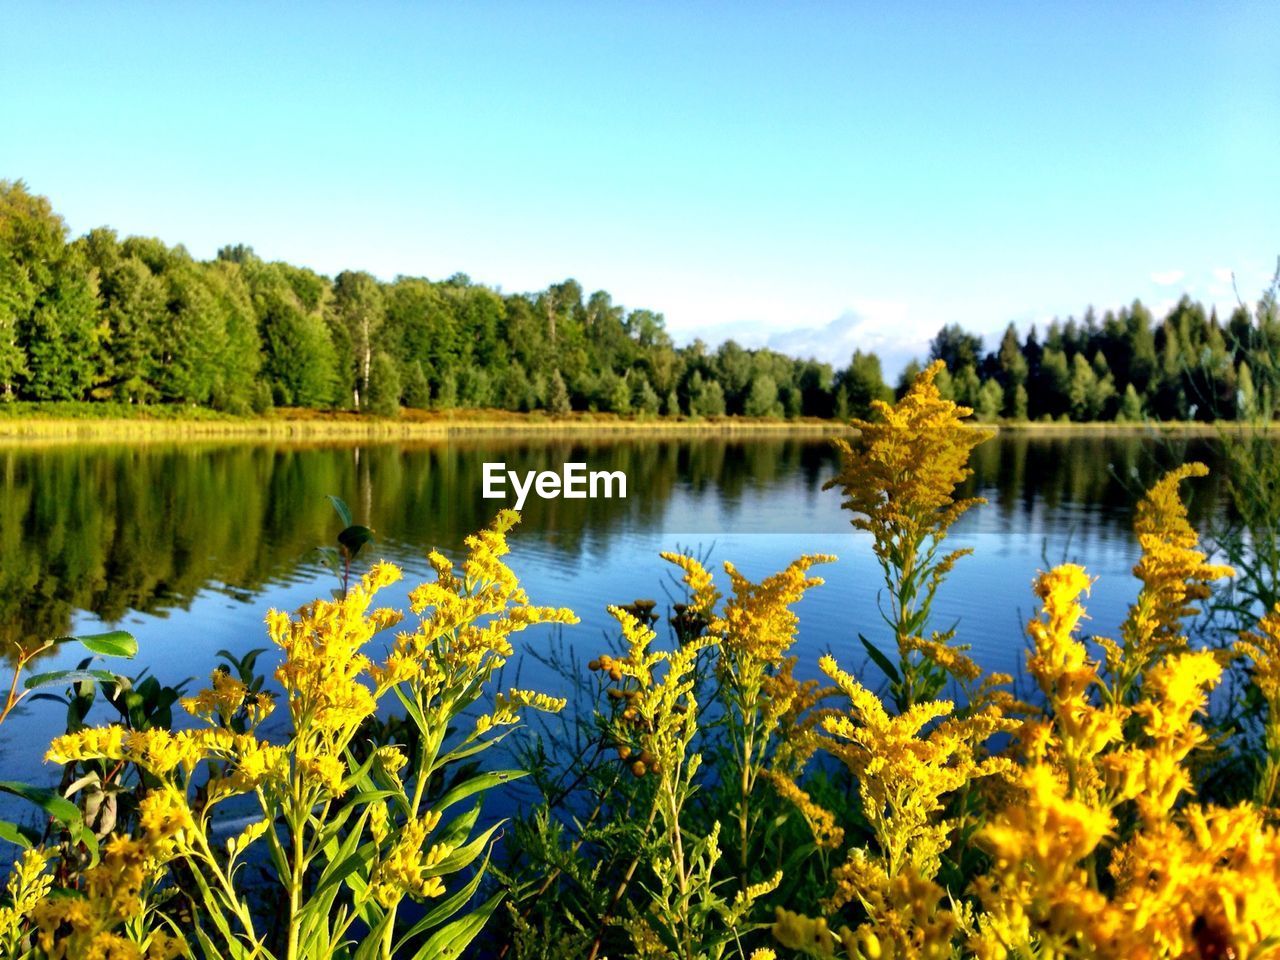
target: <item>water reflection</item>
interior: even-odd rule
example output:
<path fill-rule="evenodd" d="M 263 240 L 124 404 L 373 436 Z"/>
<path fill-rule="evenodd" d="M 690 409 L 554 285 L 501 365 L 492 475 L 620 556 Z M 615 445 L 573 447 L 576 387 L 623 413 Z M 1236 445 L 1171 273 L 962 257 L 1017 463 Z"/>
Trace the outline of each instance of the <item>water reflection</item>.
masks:
<path fill-rule="evenodd" d="M 0 642 L 7 646 L 67 633 L 80 610 L 111 624 L 132 611 L 151 613 L 186 609 L 201 592 L 211 589 L 251 601 L 271 586 L 316 578 L 307 552 L 334 534 L 336 521 L 324 495 L 337 492 L 379 533 L 379 553 L 403 560 L 419 556 L 427 545 L 456 549 L 465 535 L 485 523 L 499 504 L 480 497 L 483 462 L 501 460 L 517 471 L 557 469 L 566 461 L 586 461 L 591 469 L 622 470 L 629 476 L 626 500 L 528 500 L 524 528 L 561 562 L 574 566 L 585 558 L 628 549 L 629 533 L 680 533 L 691 541 L 748 533 L 820 534 L 846 529 L 837 494 L 820 488 L 835 469 L 835 455 L 823 440 L 680 440 L 465 442 L 355 446 L 266 444 L 23 446 L 0 448 Z M 1038 437 L 1010 434 L 978 447 L 965 494 L 986 496 L 992 504 L 966 517 L 956 534 L 1073 534 L 1086 557 L 1091 541 L 1126 538 L 1134 495 L 1163 469 L 1190 457 L 1220 463 L 1214 440 L 1192 440 L 1173 445 L 1136 437 Z M 1220 476 L 1198 484 L 1191 508 L 1195 518 L 1221 501 Z"/>

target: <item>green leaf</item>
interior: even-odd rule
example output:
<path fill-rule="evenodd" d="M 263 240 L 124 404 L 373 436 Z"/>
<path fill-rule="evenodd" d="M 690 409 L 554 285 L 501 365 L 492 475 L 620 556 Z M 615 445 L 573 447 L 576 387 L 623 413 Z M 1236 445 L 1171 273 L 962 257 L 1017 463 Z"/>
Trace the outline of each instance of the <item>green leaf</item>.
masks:
<path fill-rule="evenodd" d="M 404 684 L 398 684 L 393 688 L 394 692 L 409 716 L 414 722 L 419 731 L 425 736 L 429 733 L 429 727 L 422 711 L 414 699 L 410 698 L 402 688 Z"/>
<path fill-rule="evenodd" d="M 40 834 L 31 828 L 6 821 L 0 821 L 0 840 L 4 840 L 14 844 L 24 849 L 29 849 L 38 844 L 41 839 Z"/>
<path fill-rule="evenodd" d="M 337 513 L 341 521 L 345 527 L 350 527 L 353 523 L 352 516 L 348 506 L 343 499 L 335 495 L 330 494 L 326 496 Z"/>
<path fill-rule="evenodd" d="M 59 644 L 73 642 L 79 643 L 92 653 L 102 656 L 132 658 L 137 654 L 138 648 L 137 640 L 129 632 L 117 630 L 105 633 L 81 636 L 68 636 L 59 638 L 54 642 Z"/>
<path fill-rule="evenodd" d="M 80 812 L 75 804 L 53 791 L 14 781 L 0 781 L 0 792 L 7 793 L 23 798 L 40 807 L 53 818 L 64 824 L 68 824 L 81 820 Z"/>
<path fill-rule="evenodd" d="M 460 871 L 472 863 L 480 854 L 488 849 L 490 841 L 493 835 L 502 825 L 506 821 L 500 821 L 478 836 L 469 843 L 455 850 L 437 865 L 424 871 L 424 876 L 446 876 Z"/>
<path fill-rule="evenodd" d="M 0 781 L 0 793 L 6 793 L 17 796 L 34 804 L 43 810 L 52 818 L 64 826 L 76 841 L 84 844 L 91 854 L 92 862 L 96 864 L 98 857 L 98 841 L 91 831 L 85 827 L 81 813 L 75 804 L 53 791 L 14 781 Z"/>
<path fill-rule="evenodd" d="M 468 797 L 498 785 L 510 782 L 528 775 L 524 770 L 506 770 L 504 771 L 492 771 L 480 774 L 450 789 L 432 808 L 434 812 L 442 812 L 450 806 Z"/>
<path fill-rule="evenodd" d="M 440 929 L 413 955 L 413 960 L 453 960 L 461 955 L 463 951 L 483 928 L 505 894 L 498 892 L 474 911 Z"/>
<path fill-rule="evenodd" d="M 863 635 L 859 634 L 859 639 L 867 651 L 870 657 L 890 679 L 893 683 L 901 683 L 901 678 L 898 671 L 892 662 Z"/>
<path fill-rule="evenodd" d="M 470 835 L 479 817 L 482 806 L 482 801 L 478 800 L 470 810 L 451 821 L 434 842 L 439 842 L 451 848 L 456 848 L 463 844 Z"/>
<path fill-rule="evenodd" d="M 107 671 L 97 670 L 62 670 L 27 677 L 24 683 L 24 688 L 28 690 L 62 686 L 82 681 L 93 680 L 103 683 L 115 683 L 117 676 Z"/>
<path fill-rule="evenodd" d="M 348 556 L 354 558 L 364 545 L 374 540 L 373 531 L 367 527 L 359 525 L 353 525 L 347 527 L 339 533 L 337 538 L 339 543 L 346 552 Z"/>
<path fill-rule="evenodd" d="M 486 873 L 489 862 L 489 855 L 477 869 L 471 880 L 461 889 L 447 899 L 439 903 L 401 937 L 394 947 L 393 955 L 399 956 L 401 952 L 413 938 L 423 934 L 447 920 L 471 899 Z"/>

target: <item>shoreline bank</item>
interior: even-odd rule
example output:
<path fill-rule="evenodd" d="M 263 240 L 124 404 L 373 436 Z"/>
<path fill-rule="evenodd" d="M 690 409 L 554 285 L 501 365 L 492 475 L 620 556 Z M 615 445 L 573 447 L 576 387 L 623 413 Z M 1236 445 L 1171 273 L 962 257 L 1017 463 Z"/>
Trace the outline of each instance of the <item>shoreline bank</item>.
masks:
<path fill-rule="evenodd" d="M 709 419 L 631 419 L 606 415 L 581 414 L 562 418 L 495 411 L 463 411 L 441 414 L 412 411 L 398 419 L 373 418 L 351 413 L 288 412 L 277 416 L 241 418 L 216 416 L 200 411 L 190 415 L 73 417 L 37 414 L 0 417 L 0 444 L 205 440 L 297 442 L 334 441 L 445 441 L 453 439 L 620 439 L 720 437 L 734 438 L 771 437 L 817 439 L 857 434 L 847 423 L 820 419 L 774 420 L 728 417 Z M 972 425 L 1008 434 L 1041 437 L 1066 436 L 1146 435 L 1213 436 L 1223 433 L 1262 431 L 1280 436 L 1280 423 L 1263 424 L 1244 422 L 1150 422 L 1132 423 L 1100 422 L 1078 423 L 1010 422 Z"/>

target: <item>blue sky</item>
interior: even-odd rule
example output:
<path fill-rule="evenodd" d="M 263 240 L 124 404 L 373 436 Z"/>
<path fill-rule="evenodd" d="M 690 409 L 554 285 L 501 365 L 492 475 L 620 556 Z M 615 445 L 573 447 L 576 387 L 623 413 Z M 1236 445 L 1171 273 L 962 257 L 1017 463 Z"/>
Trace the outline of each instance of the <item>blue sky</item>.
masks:
<path fill-rule="evenodd" d="M 77 234 L 101 223 L 182 243 L 200 257 L 231 241 L 332 274 L 344 268 L 441 277 L 460 271 L 509 291 L 533 290 L 570 276 L 628 306 L 662 310 L 676 338 L 737 339 L 843 362 L 854 347 L 878 349 L 894 369 L 946 321 L 985 332 L 1142 298 L 1158 308 L 1185 293 L 1229 307 L 1232 270 L 1250 299 L 1268 279 L 1280 249 L 1280 58 L 1280 5 L 1273 3 L 870 4 L 798 3 L 138 4 L 0 3 L 0 173 L 49 196 Z"/>

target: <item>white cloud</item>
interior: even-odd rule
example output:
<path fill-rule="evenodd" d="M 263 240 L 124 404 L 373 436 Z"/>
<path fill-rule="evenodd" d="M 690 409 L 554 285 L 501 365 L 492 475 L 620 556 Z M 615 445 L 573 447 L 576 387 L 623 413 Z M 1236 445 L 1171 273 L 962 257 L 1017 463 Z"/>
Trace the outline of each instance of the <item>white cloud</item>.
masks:
<path fill-rule="evenodd" d="M 777 322 L 758 320 L 740 320 L 701 325 L 697 329 L 672 330 L 677 343 L 687 343 L 698 336 L 713 349 L 729 338 L 748 348 L 766 347 L 791 356 L 816 359 L 839 368 L 847 365 L 854 351 L 874 352 L 880 357 L 885 376 L 892 379 L 912 358 L 923 359 L 927 354 L 929 342 L 941 325 L 936 311 L 913 307 L 902 301 L 861 299 L 833 320 L 823 324 L 792 323 L 779 331 Z"/>
<path fill-rule="evenodd" d="M 1150 276 L 1151 281 L 1160 286 L 1170 286 L 1176 284 L 1183 279 L 1185 275 L 1184 271 L 1176 269 L 1160 271 L 1153 272 Z"/>
<path fill-rule="evenodd" d="M 846 366 L 854 351 L 874 352 L 880 357 L 886 377 L 894 377 L 911 358 L 921 358 L 927 353 L 928 343 L 940 325 L 933 311 L 916 311 L 904 302 L 888 300 L 860 300 L 835 319 L 820 327 L 795 328 L 773 333 L 766 342 L 767 347 L 796 356 L 812 357 L 839 367 Z"/>
<path fill-rule="evenodd" d="M 1228 267 L 1220 267 L 1212 270 L 1213 277 L 1220 283 L 1225 284 L 1231 284 L 1234 276 L 1234 271 Z"/>

